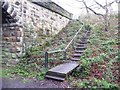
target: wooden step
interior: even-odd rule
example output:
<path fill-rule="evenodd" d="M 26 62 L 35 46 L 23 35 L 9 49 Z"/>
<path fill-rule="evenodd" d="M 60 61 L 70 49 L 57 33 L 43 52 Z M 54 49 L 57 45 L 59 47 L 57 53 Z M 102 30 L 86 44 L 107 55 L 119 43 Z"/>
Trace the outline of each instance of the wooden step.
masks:
<path fill-rule="evenodd" d="M 49 72 L 47 72 L 45 77 L 48 78 L 59 80 L 63 81 L 64 79 L 65 81 L 65 77 L 66 78 L 69 73 L 70 75 L 70 71 L 71 73 L 75 68 L 79 66 L 80 65 L 75 62 L 71 62 L 69 63 L 65 63 L 57 66 L 49 70 L 47 71 Z"/>
<path fill-rule="evenodd" d="M 80 57 L 74 57 L 69 59 L 72 61 L 79 61 L 80 59 Z"/>

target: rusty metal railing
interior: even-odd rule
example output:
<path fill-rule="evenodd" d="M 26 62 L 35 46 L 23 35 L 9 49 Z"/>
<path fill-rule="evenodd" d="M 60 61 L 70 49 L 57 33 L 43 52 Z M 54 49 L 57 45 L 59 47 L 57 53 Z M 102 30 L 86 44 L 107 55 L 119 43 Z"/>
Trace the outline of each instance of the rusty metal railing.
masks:
<path fill-rule="evenodd" d="M 85 26 L 81 25 L 83 26 L 76 32 L 74 36 L 63 50 L 60 50 L 48 51 L 45 52 L 45 68 L 48 69 L 48 65 L 49 61 L 48 63 L 49 56 L 48 58 L 49 54 L 51 54 L 61 52 L 65 53 L 64 54 L 64 58 L 66 61 L 66 52 L 67 50 L 74 41 L 77 36 L 83 28 Z"/>

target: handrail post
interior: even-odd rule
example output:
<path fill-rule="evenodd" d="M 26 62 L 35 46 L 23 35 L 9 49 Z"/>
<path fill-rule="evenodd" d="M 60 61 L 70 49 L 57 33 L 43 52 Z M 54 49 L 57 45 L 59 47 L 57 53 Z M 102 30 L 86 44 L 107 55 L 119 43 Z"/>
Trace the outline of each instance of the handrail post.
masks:
<path fill-rule="evenodd" d="M 66 61 L 66 50 L 64 50 L 64 58 Z"/>
<path fill-rule="evenodd" d="M 45 68 L 48 69 L 48 52 L 45 52 Z"/>
<path fill-rule="evenodd" d="M 72 44 L 72 48 L 74 48 L 74 44 L 75 40 L 73 40 Z"/>

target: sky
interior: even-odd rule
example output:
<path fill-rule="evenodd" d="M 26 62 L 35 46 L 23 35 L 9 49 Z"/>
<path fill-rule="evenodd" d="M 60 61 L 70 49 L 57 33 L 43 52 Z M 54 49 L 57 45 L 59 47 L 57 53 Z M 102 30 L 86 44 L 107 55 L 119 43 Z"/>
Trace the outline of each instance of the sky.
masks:
<path fill-rule="evenodd" d="M 79 15 L 87 13 L 86 12 L 86 10 L 84 9 L 80 9 L 85 6 L 84 5 L 82 3 L 78 2 L 75 0 L 51 0 L 56 3 L 62 7 L 66 10 L 70 12 L 71 14 L 72 12 L 74 17 L 78 17 Z M 98 12 L 100 13 L 104 13 L 106 12 L 102 9 L 95 8 L 100 6 L 96 5 L 93 4 L 95 4 L 94 0 L 85 0 L 87 5 L 89 6 L 93 5 L 95 5 L 91 8 L 94 9 Z M 110 10 L 117 12 L 118 10 L 118 4 L 114 3 L 113 5 L 112 3 L 112 9 Z M 95 0 L 98 2 L 103 5 L 105 5 L 105 0 Z M 112 0 L 108 0 L 108 2 L 114 1 Z"/>

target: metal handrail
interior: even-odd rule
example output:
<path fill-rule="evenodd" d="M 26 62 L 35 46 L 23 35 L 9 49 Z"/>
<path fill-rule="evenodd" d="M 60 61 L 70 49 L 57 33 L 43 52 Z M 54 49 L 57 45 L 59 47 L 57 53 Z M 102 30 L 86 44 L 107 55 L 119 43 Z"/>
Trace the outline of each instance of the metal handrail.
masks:
<path fill-rule="evenodd" d="M 47 51 L 49 54 L 54 53 L 61 52 L 65 50 L 55 50 L 53 51 Z"/>
<path fill-rule="evenodd" d="M 66 51 L 71 44 L 74 40 L 78 34 L 82 29 L 84 26 L 82 24 L 82 26 L 76 33 L 72 39 L 65 48 L 66 49 L 60 50 L 48 51 L 45 52 L 45 68 L 48 68 L 48 54 L 56 53 L 60 52 L 64 52 L 64 57 L 66 60 Z"/>
<path fill-rule="evenodd" d="M 76 37 L 83 27 L 83 25 L 74 36 L 73 38 L 68 44 L 65 49 L 66 51 L 67 49 Z"/>

